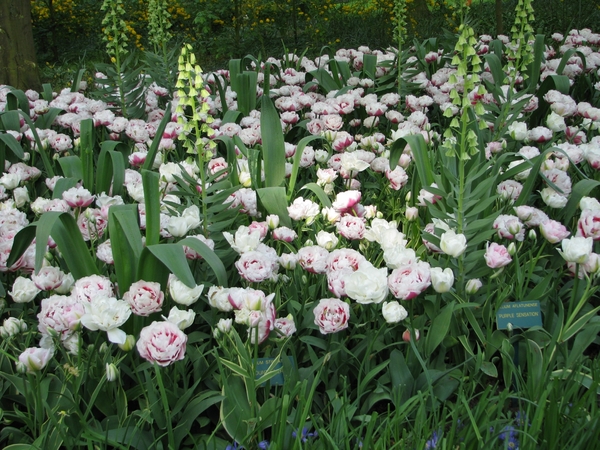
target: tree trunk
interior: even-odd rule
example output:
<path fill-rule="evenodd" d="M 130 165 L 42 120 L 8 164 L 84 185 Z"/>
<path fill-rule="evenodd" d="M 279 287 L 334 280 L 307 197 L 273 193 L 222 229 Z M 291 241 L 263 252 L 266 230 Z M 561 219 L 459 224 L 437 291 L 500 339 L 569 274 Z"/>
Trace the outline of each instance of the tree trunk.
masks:
<path fill-rule="evenodd" d="M 498 35 L 503 34 L 503 0 L 495 0 L 495 6 L 496 28 L 496 34 Z"/>
<path fill-rule="evenodd" d="M 30 89 L 41 90 L 41 84 L 36 59 L 31 18 L 31 5 L 30 0 L 0 0 L 0 85 L 5 84 L 23 90 Z"/>

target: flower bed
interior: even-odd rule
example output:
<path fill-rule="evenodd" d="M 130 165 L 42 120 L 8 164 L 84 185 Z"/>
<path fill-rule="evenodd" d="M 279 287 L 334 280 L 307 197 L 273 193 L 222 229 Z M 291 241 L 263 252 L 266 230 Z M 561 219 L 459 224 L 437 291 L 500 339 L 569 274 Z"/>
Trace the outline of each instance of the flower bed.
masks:
<path fill-rule="evenodd" d="M 476 39 L 464 25 L 452 53 L 446 53 L 430 40 L 405 52 L 399 76 L 396 53 L 358 48 L 311 60 L 291 54 L 279 59 L 231 61 L 229 69 L 203 75 L 188 47 L 183 48 L 174 98 L 163 87 L 142 81 L 143 115 L 114 101 L 86 96 L 86 85 L 56 93 L 0 89 L 2 160 L 0 269 L 7 300 L 3 311 L 1 371 L 5 427 L 0 436 L 5 444 L 28 443 L 40 448 L 72 448 L 95 442 L 118 448 L 224 448 L 229 441 L 231 448 L 334 448 L 367 445 L 436 448 L 439 444 L 503 446 L 595 442 L 597 363 L 587 358 L 597 347 L 600 324 L 597 288 L 600 205 L 597 198 L 600 147 L 597 69 L 600 34 L 577 29 L 546 44 L 540 37 L 532 50 L 484 35 Z M 530 327 L 517 320 L 502 328 L 496 318 L 503 304 L 537 301 L 539 322 Z"/>

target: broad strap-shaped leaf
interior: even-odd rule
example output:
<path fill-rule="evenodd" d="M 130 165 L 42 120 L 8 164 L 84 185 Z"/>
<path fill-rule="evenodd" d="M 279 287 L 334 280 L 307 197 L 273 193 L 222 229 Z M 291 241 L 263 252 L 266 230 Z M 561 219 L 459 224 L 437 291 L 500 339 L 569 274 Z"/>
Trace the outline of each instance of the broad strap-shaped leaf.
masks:
<path fill-rule="evenodd" d="M 77 186 L 80 182 L 80 178 L 68 177 L 70 178 L 61 178 L 56 182 L 55 187 L 52 193 L 52 199 L 61 199 L 63 193 L 67 190 Z"/>
<path fill-rule="evenodd" d="M 264 188 L 257 189 L 257 194 L 262 204 L 268 213 L 278 215 L 283 225 L 290 228 L 293 227 L 287 209 L 288 203 L 284 187 L 266 187 Z"/>
<path fill-rule="evenodd" d="M 125 178 L 125 163 L 122 153 L 114 150 L 118 147 L 124 146 L 123 142 L 109 141 L 104 141 L 101 146 L 101 150 L 98 159 L 96 173 L 97 171 L 95 189 L 95 193 L 99 194 L 103 192 L 109 193 L 112 181 L 113 195 L 119 195 L 123 190 L 123 185 Z"/>
<path fill-rule="evenodd" d="M 234 141 L 228 136 L 223 135 L 218 137 L 214 138 L 215 141 L 220 141 L 225 145 L 226 151 L 226 158 L 228 166 L 229 178 L 232 185 L 239 185 L 238 171 L 237 160 L 237 155 L 235 149 Z"/>
<path fill-rule="evenodd" d="M 398 163 L 400 157 L 406 145 L 409 145 L 412 151 L 418 173 L 422 186 L 426 187 L 430 186 L 434 182 L 432 165 L 429 157 L 428 146 L 421 134 L 416 134 L 414 135 L 408 135 L 398 139 L 392 144 L 390 151 L 390 169 L 394 170 Z"/>
<path fill-rule="evenodd" d="M 541 84 L 535 93 L 538 98 L 539 104 L 538 108 L 532 113 L 529 123 L 530 129 L 542 123 L 543 118 L 544 119 L 549 108 L 549 105 L 544 98 L 545 94 L 550 90 L 557 90 L 563 94 L 568 94 L 570 90 L 570 82 L 568 77 L 564 75 L 549 75 Z"/>
<path fill-rule="evenodd" d="M 227 287 L 227 272 L 223 263 L 213 250 L 211 250 L 208 246 L 198 239 L 190 237 L 186 237 L 177 243 L 191 248 L 199 254 L 207 263 L 212 269 L 216 276 L 220 286 Z"/>
<path fill-rule="evenodd" d="M 584 179 L 579 181 L 573 186 L 571 194 L 565 207 L 559 212 L 563 223 L 569 223 L 577 211 L 582 197 L 586 196 L 594 189 L 600 186 L 600 182 L 589 179 Z"/>
<path fill-rule="evenodd" d="M 222 377 L 223 381 L 223 387 L 222 391 L 223 399 L 220 410 L 220 420 L 225 430 L 233 440 L 240 442 L 244 442 L 247 436 L 251 431 L 251 425 L 257 418 L 253 417 L 252 408 L 248 399 L 248 395 L 245 385 L 241 377 L 235 376 L 230 376 L 228 377 Z"/>
<path fill-rule="evenodd" d="M 9 92 L 6 94 L 7 110 L 20 110 L 29 114 L 30 107 L 29 106 L 29 101 L 23 90 L 13 88 L 9 86 Z"/>
<path fill-rule="evenodd" d="M 372 54 L 363 54 L 363 73 L 367 76 L 372 80 L 375 81 L 376 70 L 377 62 L 377 56 Z"/>
<path fill-rule="evenodd" d="M 254 71 L 245 71 L 237 75 L 238 81 L 237 99 L 239 111 L 246 117 L 256 106 L 257 89 L 258 83 L 257 81 L 258 73 Z"/>
<path fill-rule="evenodd" d="M 109 212 L 109 220 L 108 225 L 114 262 L 115 271 L 119 288 L 121 295 L 126 292 L 133 283 L 140 279 L 137 278 L 143 246 L 142 245 L 142 238 L 139 227 L 139 215 L 137 205 L 133 205 L 115 205 L 110 207 Z M 155 281 L 146 279 L 145 281 Z"/>
<path fill-rule="evenodd" d="M 61 114 L 64 110 L 60 108 L 50 107 L 47 112 L 38 116 L 35 122 L 36 127 L 40 129 L 44 129 L 51 128 L 57 116 Z"/>
<path fill-rule="evenodd" d="M 161 121 L 158 127 L 154 138 L 146 156 L 146 160 L 145 160 L 143 165 L 143 169 L 150 170 L 152 167 L 157 154 L 160 142 L 167 124 L 171 121 L 171 103 L 169 102 L 166 106 L 165 110 L 166 112 Z"/>
<path fill-rule="evenodd" d="M 319 199 L 322 205 L 326 207 L 331 207 L 332 203 L 329 197 L 324 191 L 321 186 L 316 183 L 307 183 L 300 189 L 302 190 L 306 189 L 312 191 Z"/>
<path fill-rule="evenodd" d="M 159 282 L 165 291 L 169 273 L 173 273 L 178 279 L 191 288 L 196 286 L 195 280 L 191 271 L 182 246 L 178 244 L 159 244 L 148 246 L 143 249 L 140 259 L 138 274 L 138 279 Z"/>
<path fill-rule="evenodd" d="M 0 115 L 0 119 L 2 123 L 4 130 L 10 130 L 20 132 L 21 128 L 20 121 L 20 114 L 18 110 L 6 110 Z"/>
<path fill-rule="evenodd" d="M 71 92 L 78 92 L 80 84 L 84 75 L 86 71 L 86 69 L 84 68 L 80 68 L 73 81 L 71 88 Z"/>
<path fill-rule="evenodd" d="M 527 90 L 531 93 L 534 93 L 538 83 L 540 76 L 541 63 L 542 63 L 544 57 L 545 45 L 545 35 L 539 34 L 535 36 L 535 41 L 533 47 L 534 58 L 533 60 L 527 69 L 529 76 L 527 80 L 528 86 Z M 561 73 L 557 71 L 558 74 L 562 74 Z"/>
<path fill-rule="evenodd" d="M 37 146 L 38 151 L 33 154 L 39 154 L 42 160 L 47 177 L 51 178 L 55 176 L 55 173 L 49 157 L 47 148 L 44 148 L 37 132 L 37 128 L 33 123 L 29 116 L 29 111 L 27 108 L 27 113 L 23 111 L 19 110 L 19 113 L 30 128 Z"/>
<path fill-rule="evenodd" d="M 74 156 L 67 156 L 59 158 L 58 162 L 62 170 L 64 177 L 71 178 L 75 178 L 79 180 L 83 180 L 83 165 L 81 160 L 79 156 L 72 155 Z"/>
<path fill-rule="evenodd" d="M 52 228 L 51 235 L 55 242 L 73 277 L 77 280 L 80 278 L 98 274 L 98 270 L 89 249 L 80 232 L 74 217 L 68 213 L 60 213 L 59 219 Z M 47 214 L 46 212 L 42 217 Z"/>
<path fill-rule="evenodd" d="M 81 121 L 81 128 L 80 147 L 82 167 L 82 178 L 84 187 L 92 192 L 94 183 L 94 128 L 92 119 L 85 119 Z"/>
<path fill-rule="evenodd" d="M 142 179 L 144 195 L 146 226 L 146 245 L 151 245 L 158 244 L 160 239 L 160 202 L 159 179 L 159 174 L 148 170 L 142 170 Z"/>
<path fill-rule="evenodd" d="M 321 86 L 326 93 L 337 90 L 343 87 L 341 80 L 335 80 L 329 72 L 324 68 L 322 67 L 318 69 L 311 71 L 306 75 L 309 75 L 318 81 L 319 86 Z M 307 82 L 310 82 L 310 77 L 307 76 Z"/>
<path fill-rule="evenodd" d="M 35 224 L 30 224 L 30 226 L 35 225 L 36 252 L 35 259 L 35 272 L 37 273 L 42 267 L 48 241 L 48 237 L 52 236 L 65 262 L 71 273 L 76 280 L 80 278 L 99 273 L 89 249 L 82 236 L 78 226 L 74 218 L 71 214 L 64 212 L 45 212 Z M 31 232 L 29 228 L 23 235 L 24 241 L 17 246 L 18 251 L 21 251 L 23 245 L 31 237 Z M 12 252 L 9 261 L 12 261 Z"/>
<path fill-rule="evenodd" d="M 265 177 L 265 187 L 274 187 L 283 185 L 285 177 L 285 143 L 279 115 L 271 99 L 263 95 L 260 122 L 261 127 L 262 147 Z"/>
<path fill-rule="evenodd" d="M 24 152 L 21 146 L 14 136 L 10 134 L 6 133 L 0 133 L 0 141 L 2 141 L 2 144 L 7 146 L 13 153 L 17 158 L 22 159 L 24 158 Z"/>
<path fill-rule="evenodd" d="M 24 227 L 18 231 L 14 238 L 12 247 L 8 258 L 5 265 L 9 268 L 23 255 L 29 246 L 33 241 L 36 237 L 37 221 Z M 45 254 L 45 247 L 43 250 Z"/>
<path fill-rule="evenodd" d="M 548 148 L 550 149 L 545 150 L 542 154 L 535 157 L 530 160 L 533 164 L 531 172 L 523 186 L 521 193 L 515 202 L 515 206 L 519 206 L 527 204 L 530 195 L 533 191 L 533 189 L 537 180 L 537 176 L 540 172 L 540 168 L 545 159 L 546 154 L 550 152 L 553 148 Z"/>
<path fill-rule="evenodd" d="M 448 332 L 454 309 L 454 302 L 451 302 L 445 306 L 439 314 L 433 318 L 432 323 L 426 338 L 425 345 L 425 354 L 431 355 L 440 344 L 446 336 Z"/>
<path fill-rule="evenodd" d="M 315 140 L 322 140 L 324 137 L 313 135 L 302 138 L 297 145 L 296 152 L 293 159 L 293 165 L 289 183 L 288 188 L 287 197 L 289 202 L 293 194 L 297 179 L 299 168 L 300 161 L 304 150 L 307 145 L 311 142 Z"/>

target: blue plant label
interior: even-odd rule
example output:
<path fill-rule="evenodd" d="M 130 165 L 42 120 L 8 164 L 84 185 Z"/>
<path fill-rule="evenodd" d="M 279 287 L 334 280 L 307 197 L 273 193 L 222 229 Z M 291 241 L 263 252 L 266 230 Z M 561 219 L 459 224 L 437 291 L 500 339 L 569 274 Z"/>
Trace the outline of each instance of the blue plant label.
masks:
<path fill-rule="evenodd" d="M 275 360 L 277 358 L 269 357 L 259 358 L 256 361 L 256 379 L 258 379 L 264 375 L 269 369 Z M 278 361 L 272 368 L 272 370 L 280 370 L 280 372 L 275 375 L 268 381 L 271 386 L 282 386 L 284 383 L 284 378 L 283 373 L 281 370 L 283 367 L 282 361 Z M 288 360 L 293 364 L 293 359 L 291 356 L 287 356 Z M 260 386 L 264 386 L 265 382 Z"/>
<path fill-rule="evenodd" d="M 518 301 L 514 302 L 507 302 L 502 305 L 496 313 L 497 325 L 498 329 L 507 329 L 511 328 L 516 329 L 525 329 L 537 326 L 542 326 L 542 319 L 539 301 Z"/>

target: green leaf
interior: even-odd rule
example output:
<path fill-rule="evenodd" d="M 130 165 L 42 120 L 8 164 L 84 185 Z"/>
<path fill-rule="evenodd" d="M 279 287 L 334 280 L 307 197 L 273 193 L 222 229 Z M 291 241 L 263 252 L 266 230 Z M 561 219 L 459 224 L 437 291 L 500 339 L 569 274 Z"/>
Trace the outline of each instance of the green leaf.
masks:
<path fill-rule="evenodd" d="M 224 397 L 219 393 L 212 391 L 208 391 L 196 396 L 186 404 L 186 408 L 181 415 L 177 427 L 174 431 L 176 438 L 176 448 L 182 448 L 181 445 L 177 445 L 188 435 L 193 424 L 199 416 L 212 406 L 223 401 Z"/>
<path fill-rule="evenodd" d="M 83 180 L 83 167 L 81 159 L 77 156 L 64 156 L 66 157 L 61 157 L 58 161 L 61 168 L 64 176 L 70 178 L 74 178 L 78 180 Z"/>
<path fill-rule="evenodd" d="M 563 223 L 569 223 L 577 211 L 582 197 L 586 196 L 594 189 L 600 186 L 600 182 L 589 179 L 579 180 L 573 187 L 571 194 L 565 207 L 561 210 L 560 214 Z"/>
<path fill-rule="evenodd" d="M 261 202 L 269 214 L 274 214 L 278 215 L 283 225 L 290 228 L 293 226 L 287 209 L 288 204 L 285 189 L 284 187 L 266 187 L 264 188 L 257 189 L 257 194 Z"/>
<path fill-rule="evenodd" d="M 131 284 L 144 278 L 137 278 L 142 252 L 142 237 L 139 228 L 139 217 L 137 205 L 114 205 L 109 208 L 109 221 L 108 225 L 113 255 L 115 272 L 117 277 L 117 282 L 121 295 L 129 290 Z M 144 279 L 146 281 L 154 281 L 156 280 Z"/>
<path fill-rule="evenodd" d="M 311 191 L 316 194 L 322 205 L 326 207 L 331 207 L 332 204 L 330 199 L 321 187 L 316 183 L 309 183 L 304 185 L 301 189 L 302 190 L 306 189 Z"/>
<path fill-rule="evenodd" d="M 376 69 L 377 63 L 377 56 L 373 54 L 363 54 L 363 73 L 375 82 Z"/>
<path fill-rule="evenodd" d="M 293 165 L 288 188 L 287 197 L 289 203 L 293 194 L 297 179 L 300 161 L 304 150 L 307 145 L 311 142 L 315 140 L 322 140 L 324 137 L 312 135 L 302 138 L 297 145 L 296 152 L 293 159 Z"/>
<path fill-rule="evenodd" d="M 531 172 L 523 186 L 521 193 L 515 202 L 515 206 L 520 206 L 529 203 L 529 197 L 532 192 L 534 187 L 537 180 L 537 174 L 539 174 L 540 168 L 542 164 L 546 158 L 546 154 L 552 149 L 548 149 L 541 154 L 533 158 L 532 157 L 533 167 Z"/>
<path fill-rule="evenodd" d="M 146 160 L 145 160 L 142 168 L 148 170 L 152 168 L 155 159 L 158 152 L 159 145 L 165 130 L 166 126 L 171 120 L 171 114 L 166 113 L 163 117 L 158 127 L 154 138 L 146 156 Z M 166 106 L 165 111 L 171 111 L 171 103 L 169 102 Z"/>
<path fill-rule="evenodd" d="M 544 119 L 549 108 L 549 105 L 544 98 L 545 94 L 550 90 L 557 90 L 564 94 L 568 94 L 570 90 L 570 82 L 568 77 L 563 75 L 549 75 L 542 83 L 535 93 L 538 98 L 539 104 L 538 108 L 532 113 L 529 125 L 532 128 L 542 123 L 543 119 Z"/>
<path fill-rule="evenodd" d="M 323 88 L 326 94 L 332 91 L 337 91 L 343 87 L 341 80 L 335 80 L 329 72 L 323 67 L 308 73 L 309 75 L 317 80 L 319 85 Z M 306 81 L 309 82 L 310 80 L 307 75 Z"/>
<path fill-rule="evenodd" d="M 160 201 L 159 178 L 159 174 L 158 173 L 146 170 L 142 170 L 142 181 L 143 185 L 145 209 L 146 223 L 146 245 L 151 245 L 158 244 L 160 239 Z"/>
<path fill-rule="evenodd" d="M 237 93 L 237 99 L 239 111 L 245 116 L 249 115 L 250 111 L 254 110 L 256 106 L 257 90 L 257 81 L 258 73 L 254 71 L 244 71 L 244 72 L 236 75 L 238 88 Z"/>
<path fill-rule="evenodd" d="M 5 447 L 4 446 L 4 450 L 40 450 L 40 447 L 38 447 L 32 444 L 12 444 Z"/>
<path fill-rule="evenodd" d="M 11 250 L 8 258 L 6 262 L 6 266 L 10 268 L 25 252 L 36 236 L 37 222 L 34 222 L 22 228 L 15 236 Z"/>
<path fill-rule="evenodd" d="M 21 146 L 14 136 L 10 134 L 6 133 L 0 133 L 0 139 L 13 153 L 17 158 L 22 159 L 24 158 L 24 152 Z"/>
<path fill-rule="evenodd" d="M 142 251 L 141 260 L 138 271 L 138 279 L 143 279 L 147 281 L 155 281 L 160 283 L 165 290 L 169 273 L 172 273 L 188 287 L 193 288 L 197 285 L 191 271 L 182 246 L 178 244 L 158 244 L 156 245 L 148 246 Z"/>
<path fill-rule="evenodd" d="M 264 163 L 265 183 L 265 187 L 277 187 L 283 184 L 285 177 L 285 143 L 279 115 L 272 101 L 269 97 L 263 96 L 260 121 L 261 126 L 263 159 Z"/>
<path fill-rule="evenodd" d="M 568 341 L 572 337 L 580 331 L 590 320 L 593 317 L 600 311 L 600 305 L 583 315 L 571 325 L 568 329 L 562 330 L 559 339 L 560 343 Z"/>
<path fill-rule="evenodd" d="M 94 128 L 92 119 L 83 119 L 81 123 L 80 152 L 81 151 L 82 174 L 81 178 L 83 181 L 83 186 L 93 192 L 94 178 Z"/>
<path fill-rule="evenodd" d="M 224 358 L 218 358 L 220 359 L 220 363 L 230 370 L 235 374 L 244 378 L 248 378 L 250 377 L 250 373 L 245 369 L 239 365 L 232 362 Z"/>
<path fill-rule="evenodd" d="M 434 317 L 425 342 L 425 354 L 431 355 L 441 343 L 448 333 L 454 309 L 454 301 L 445 306 L 438 315 Z"/>
<path fill-rule="evenodd" d="M 57 245 L 66 264 L 75 280 L 89 275 L 98 274 L 98 270 L 76 222 L 73 216 L 68 213 L 58 212 L 47 212 L 42 215 L 37 223 L 36 236 L 36 246 L 35 271 L 37 273 L 41 269 L 46 250 L 49 236 L 52 236 Z"/>
<path fill-rule="evenodd" d="M 123 190 L 123 186 L 125 177 L 125 163 L 122 153 L 113 150 L 119 147 L 126 149 L 125 143 L 114 141 L 104 141 L 101 146 L 101 150 L 98 158 L 96 170 L 96 184 L 95 193 L 99 194 L 103 192 L 109 193 L 112 185 L 112 195 L 120 195 Z"/>
<path fill-rule="evenodd" d="M 491 377 L 496 378 L 498 377 L 498 371 L 496 367 L 493 363 L 488 361 L 484 361 L 481 366 L 481 371 L 487 375 Z"/>
<path fill-rule="evenodd" d="M 9 91 L 6 96 L 7 104 L 7 110 L 14 110 L 18 109 L 25 113 L 29 116 L 30 107 L 29 106 L 29 101 L 23 90 L 13 88 L 9 86 Z"/>
<path fill-rule="evenodd" d="M 61 199 L 63 193 L 67 190 L 77 186 L 79 184 L 80 178 L 62 178 L 57 181 L 53 192 L 52 193 L 52 199 Z"/>
<path fill-rule="evenodd" d="M 240 88 L 240 80 L 238 76 L 242 71 L 241 63 L 241 59 L 231 59 L 229 62 L 229 77 L 231 85 L 231 88 L 234 92 L 238 92 Z"/>
<path fill-rule="evenodd" d="M 390 169 L 394 170 L 405 147 L 409 145 L 412 151 L 420 181 L 423 187 L 430 187 L 434 182 L 433 173 L 434 173 L 429 156 L 428 147 L 421 133 L 414 135 L 408 135 L 398 139 L 392 144 L 390 151 Z"/>
<path fill-rule="evenodd" d="M 220 413 L 220 419 L 223 426 L 231 438 L 239 442 L 244 442 L 246 437 L 251 430 L 251 423 L 255 418 L 252 413 L 252 408 L 249 403 L 246 388 L 241 378 L 237 377 L 228 377 L 223 387 L 223 393 L 224 398 L 221 404 Z"/>
<path fill-rule="evenodd" d="M 71 92 L 78 92 L 79 87 L 84 74 L 85 74 L 86 69 L 85 68 L 81 68 L 74 79 L 71 88 Z"/>
<path fill-rule="evenodd" d="M 220 286 L 227 287 L 227 272 L 223 263 L 213 250 L 211 250 L 208 246 L 198 239 L 190 237 L 181 240 L 177 243 L 179 244 L 187 246 L 191 248 L 199 254 L 208 264 L 212 269 L 216 276 Z"/>
<path fill-rule="evenodd" d="M 38 152 L 42 160 L 47 177 L 51 178 L 55 176 L 55 173 L 48 154 L 48 149 L 43 146 L 36 128 L 29 116 L 29 109 L 27 109 L 27 114 L 23 111 L 19 111 L 23 119 L 30 128 L 37 146 Z"/>

